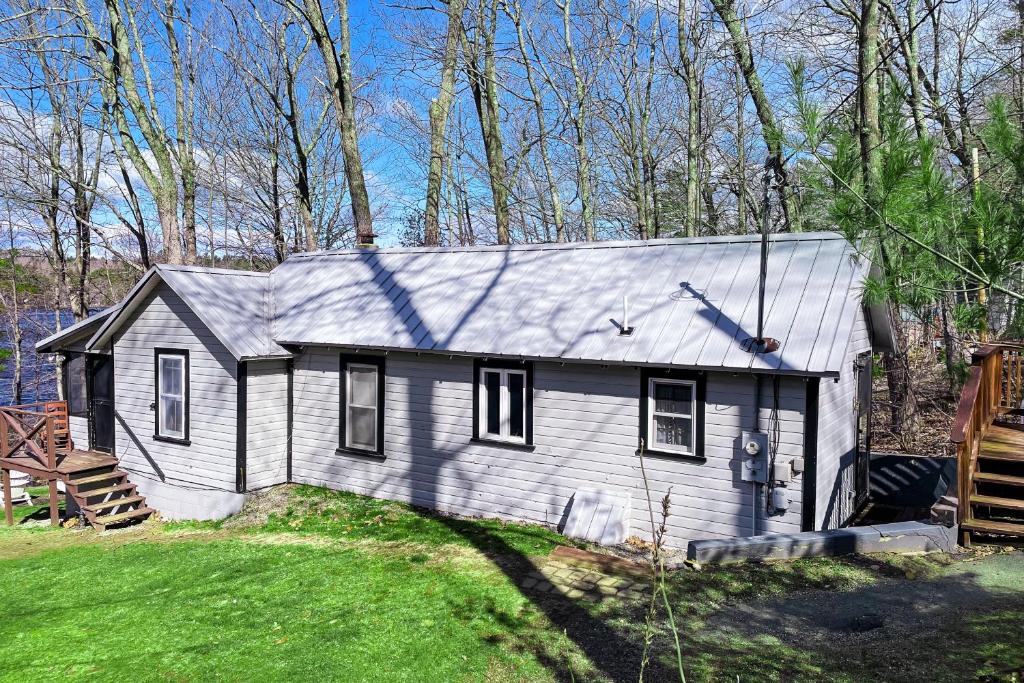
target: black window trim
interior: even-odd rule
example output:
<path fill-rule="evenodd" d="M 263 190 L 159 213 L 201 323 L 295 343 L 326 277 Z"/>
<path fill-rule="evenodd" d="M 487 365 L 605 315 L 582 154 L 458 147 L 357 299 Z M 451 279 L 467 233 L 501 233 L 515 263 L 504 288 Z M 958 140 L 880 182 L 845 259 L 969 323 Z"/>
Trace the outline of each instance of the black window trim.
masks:
<path fill-rule="evenodd" d="M 337 451 L 339 453 L 378 457 L 384 457 L 385 370 L 385 357 L 380 355 L 341 353 L 339 367 L 339 441 Z M 373 365 L 377 367 L 377 448 L 373 450 L 356 448 L 346 445 L 347 427 L 347 419 L 348 367 L 349 363 L 364 365 Z"/>
<path fill-rule="evenodd" d="M 645 368 L 641 372 L 641 390 L 639 411 L 638 452 L 643 444 L 643 454 L 696 462 L 706 462 L 705 449 L 705 415 L 706 393 L 706 372 L 672 369 Z M 694 421 L 694 447 L 692 453 L 682 453 L 652 448 L 652 440 L 649 436 L 649 388 L 652 380 L 660 379 L 693 382 L 695 386 Z"/>
<path fill-rule="evenodd" d="M 153 440 L 190 446 L 190 354 L 188 348 L 154 347 L 154 373 L 153 377 L 154 393 L 154 402 L 153 406 L 154 418 L 154 427 Z M 184 380 L 183 393 L 184 403 L 183 410 L 184 420 L 182 437 L 167 436 L 160 433 L 160 409 L 159 362 L 162 355 L 184 356 L 183 382 Z"/>
<path fill-rule="evenodd" d="M 497 360 L 474 358 L 473 371 L 472 442 L 496 446 L 510 449 L 531 451 L 535 449 L 533 422 L 534 392 L 534 367 L 531 361 Z M 524 442 L 509 441 L 500 439 L 496 439 L 481 435 L 480 415 L 481 411 L 481 371 L 487 368 L 525 371 L 525 437 Z"/>

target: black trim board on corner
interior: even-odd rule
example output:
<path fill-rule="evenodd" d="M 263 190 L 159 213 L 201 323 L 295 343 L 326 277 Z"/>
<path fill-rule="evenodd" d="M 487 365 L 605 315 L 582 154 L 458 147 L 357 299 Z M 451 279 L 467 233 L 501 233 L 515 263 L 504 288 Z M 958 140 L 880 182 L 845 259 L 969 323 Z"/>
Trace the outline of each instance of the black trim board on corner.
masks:
<path fill-rule="evenodd" d="M 286 452 L 286 483 L 292 483 L 292 470 L 293 448 L 292 444 L 294 425 L 294 358 L 289 358 L 286 363 L 287 371 L 287 401 Z"/>
<path fill-rule="evenodd" d="M 820 383 L 820 377 L 807 378 L 804 418 L 804 469 L 802 473 L 802 488 L 801 531 L 813 531 L 816 523 L 817 456 L 818 418 Z"/>
<path fill-rule="evenodd" d="M 247 470 L 247 400 L 248 378 L 248 365 L 243 361 L 237 362 L 236 383 L 236 492 L 241 493 L 246 492 L 247 488 L 246 474 Z"/>

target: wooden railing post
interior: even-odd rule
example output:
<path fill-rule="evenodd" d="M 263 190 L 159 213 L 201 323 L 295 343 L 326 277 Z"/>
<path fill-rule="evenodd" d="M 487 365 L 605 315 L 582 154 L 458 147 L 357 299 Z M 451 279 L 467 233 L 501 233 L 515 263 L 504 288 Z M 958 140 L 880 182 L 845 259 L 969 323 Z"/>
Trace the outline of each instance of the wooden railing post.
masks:
<path fill-rule="evenodd" d="M 9 457 L 10 444 L 8 426 L 6 414 L 0 411 L 0 457 L 6 458 Z"/>
<path fill-rule="evenodd" d="M 4 501 L 5 518 L 8 526 L 14 525 L 13 514 L 13 502 L 11 498 L 11 478 L 9 469 L 3 467 L 2 472 L 2 486 Z"/>
<path fill-rule="evenodd" d="M 55 423 L 55 418 L 49 414 L 45 414 L 44 418 L 46 422 L 45 428 L 47 467 L 52 470 L 56 468 L 56 446 L 54 429 Z"/>

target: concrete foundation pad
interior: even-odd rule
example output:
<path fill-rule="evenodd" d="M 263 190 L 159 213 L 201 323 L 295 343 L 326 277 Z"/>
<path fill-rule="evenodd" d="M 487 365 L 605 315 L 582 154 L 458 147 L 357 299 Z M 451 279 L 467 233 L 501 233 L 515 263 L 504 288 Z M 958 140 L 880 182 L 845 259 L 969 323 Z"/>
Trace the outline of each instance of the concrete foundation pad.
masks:
<path fill-rule="evenodd" d="M 177 520 L 187 519 L 194 520 L 211 520 L 222 519 L 238 512 L 244 503 L 247 496 L 235 492 L 218 490 L 192 490 L 165 483 L 139 477 L 133 477 L 129 472 L 129 481 L 135 483 L 140 494 L 146 497 L 146 505 L 158 511 L 162 519 Z"/>
<path fill-rule="evenodd" d="M 902 522 L 897 523 L 833 530 L 759 536 L 733 539 L 714 539 L 693 541 L 688 544 L 687 559 L 701 563 L 722 563 L 758 559 L 794 559 L 804 557 L 831 556 L 860 553 L 891 552 L 895 553 L 952 552 L 956 547 L 956 528 L 920 522 Z"/>

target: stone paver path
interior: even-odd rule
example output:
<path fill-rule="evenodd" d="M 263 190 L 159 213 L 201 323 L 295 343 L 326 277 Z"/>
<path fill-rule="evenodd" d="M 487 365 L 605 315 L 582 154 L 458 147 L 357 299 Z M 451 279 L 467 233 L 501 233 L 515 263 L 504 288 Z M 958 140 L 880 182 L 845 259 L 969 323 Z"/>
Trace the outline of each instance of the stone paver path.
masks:
<path fill-rule="evenodd" d="M 621 572 L 622 567 L 609 566 L 579 558 L 581 551 L 574 551 L 572 556 L 555 552 L 538 571 L 530 572 L 521 582 L 521 588 L 538 593 L 560 593 L 568 598 L 596 602 L 610 599 L 637 600 L 648 597 L 650 593 L 650 580 L 644 577 L 642 569 L 638 565 Z"/>

